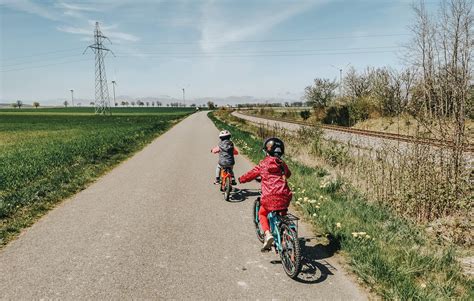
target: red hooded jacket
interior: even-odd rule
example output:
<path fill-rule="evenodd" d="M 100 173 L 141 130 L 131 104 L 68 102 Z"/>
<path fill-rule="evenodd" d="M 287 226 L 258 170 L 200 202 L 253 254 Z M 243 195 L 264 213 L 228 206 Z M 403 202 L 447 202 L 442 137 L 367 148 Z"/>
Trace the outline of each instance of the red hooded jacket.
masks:
<path fill-rule="evenodd" d="M 291 172 L 285 162 L 276 157 L 267 156 L 267 157 L 251 170 L 239 178 L 239 182 L 243 183 L 251 181 L 260 176 L 262 180 L 261 183 L 262 190 L 261 201 L 261 205 L 266 209 L 271 211 L 278 210 L 283 210 L 287 209 L 292 198 L 292 193 L 287 183 L 286 179 L 291 176 Z"/>

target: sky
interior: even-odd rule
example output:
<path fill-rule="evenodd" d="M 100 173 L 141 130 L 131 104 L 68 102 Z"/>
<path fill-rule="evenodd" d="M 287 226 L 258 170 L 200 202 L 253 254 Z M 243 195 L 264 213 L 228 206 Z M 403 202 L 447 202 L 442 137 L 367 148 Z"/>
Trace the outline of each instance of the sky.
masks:
<path fill-rule="evenodd" d="M 389 66 L 401 69 L 403 47 L 410 39 L 409 25 L 414 21 L 410 0 L 146 0 L 0 0 L 0 102 L 11 102 L 19 99 L 26 103 L 37 101 L 48 104 L 58 104 L 69 98 L 72 88 L 76 99 L 94 100 L 94 53 L 84 49 L 92 43 L 95 22 L 99 22 L 102 32 L 112 41 L 106 44 L 116 56 L 109 53 L 105 60 L 108 81 L 116 80 L 116 96 L 143 97 L 168 97 L 181 98 L 184 87 L 188 101 L 206 97 L 251 96 L 259 100 L 278 99 L 298 100 L 316 76 L 339 80 L 339 68 L 346 70 L 349 65 L 361 70 L 368 66 Z"/>

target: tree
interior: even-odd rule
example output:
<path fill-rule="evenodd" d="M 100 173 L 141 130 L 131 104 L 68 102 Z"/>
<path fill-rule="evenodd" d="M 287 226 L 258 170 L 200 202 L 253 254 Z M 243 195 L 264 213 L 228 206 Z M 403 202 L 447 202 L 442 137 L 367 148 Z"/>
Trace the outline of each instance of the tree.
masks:
<path fill-rule="evenodd" d="M 372 82 L 371 81 L 372 69 L 368 68 L 362 73 L 358 74 L 354 67 L 351 66 L 346 73 L 343 81 L 345 94 L 346 95 L 353 99 L 364 97 L 370 95 L 371 91 L 371 86 Z"/>
<path fill-rule="evenodd" d="M 115 107 L 119 106 L 118 105 L 117 101 L 116 103 L 115 101 Z"/>
<path fill-rule="evenodd" d="M 126 105 L 127 103 L 125 101 L 121 101 L 121 105 L 122 107 Z"/>
<path fill-rule="evenodd" d="M 209 101 L 208 100 L 207 105 L 210 110 L 214 110 L 216 107 L 214 103 L 215 102 Z"/>
<path fill-rule="evenodd" d="M 444 140 L 452 141 L 450 161 L 451 170 L 446 170 L 445 174 L 454 184 L 452 195 L 453 199 L 459 199 L 462 185 L 460 179 L 465 171 L 464 156 L 463 154 L 467 138 L 465 130 L 465 121 L 469 102 L 471 81 L 472 77 L 473 39 L 474 22 L 473 5 L 472 0 L 446 0 L 441 2 L 441 8 L 436 16 L 430 16 L 423 0 L 413 7 L 417 20 L 411 28 L 414 37 L 407 49 L 407 57 L 415 68 L 416 74 L 416 79 L 411 112 L 424 128 Z M 432 126 L 433 119 L 437 119 L 436 128 Z"/>
<path fill-rule="evenodd" d="M 189 106 L 191 107 L 196 107 L 196 103 L 195 105 L 194 103 Z"/>
<path fill-rule="evenodd" d="M 148 102 L 146 102 L 146 106 L 149 107 L 150 103 Z"/>
<path fill-rule="evenodd" d="M 17 100 L 16 105 L 20 110 L 23 105 L 23 102 L 21 100 Z"/>
<path fill-rule="evenodd" d="M 335 96 L 335 90 L 338 86 L 335 80 L 316 78 L 312 86 L 307 86 L 305 89 L 305 95 L 304 97 L 309 105 L 315 107 L 326 107 L 329 103 Z"/>
<path fill-rule="evenodd" d="M 63 102 L 63 104 L 67 109 L 68 104 L 69 104 L 67 100 Z"/>
<path fill-rule="evenodd" d="M 95 105 L 95 102 L 90 102 L 90 105 L 93 106 Z"/>
<path fill-rule="evenodd" d="M 40 103 L 35 101 L 34 103 L 33 101 L 33 105 L 36 109 L 37 108 L 40 106 Z"/>
<path fill-rule="evenodd" d="M 136 101 L 131 101 L 131 105 L 134 107 L 136 103 L 134 102 Z"/>

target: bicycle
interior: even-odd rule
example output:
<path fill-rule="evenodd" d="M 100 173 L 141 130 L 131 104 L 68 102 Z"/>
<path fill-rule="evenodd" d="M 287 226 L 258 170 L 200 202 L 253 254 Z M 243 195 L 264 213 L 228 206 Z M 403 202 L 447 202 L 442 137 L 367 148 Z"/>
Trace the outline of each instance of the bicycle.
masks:
<path fill-rule="evenodd" d="M 283 267 L 285 272 L 290 278 L 295 279 L 301 271 L 301 250 L 298 235 L 298 222 L 299 218 L 289 213 L 283 216 L 281 211 L 271 211 L 268 215 L 270 230 L 274 238 L 274 242 L 273 246 L 276 253 L 280 255 Z M 255 223 L 257 238 L 262 244 L 264 240 L 264 233 L 261 227 L 258 214 L 260 207 L 260 196 L 254 201 L 253 211 L 254 225 Z"/>
<path fill-rule="evenodd" d="M 221 170 L 220 174 L 221 182 L 220 191 L 223 192 L 224 198 L 225 201 L 229 201 L 231 190 L 232 192 L 232 172 L 230 167 L 222 167 Z"/>

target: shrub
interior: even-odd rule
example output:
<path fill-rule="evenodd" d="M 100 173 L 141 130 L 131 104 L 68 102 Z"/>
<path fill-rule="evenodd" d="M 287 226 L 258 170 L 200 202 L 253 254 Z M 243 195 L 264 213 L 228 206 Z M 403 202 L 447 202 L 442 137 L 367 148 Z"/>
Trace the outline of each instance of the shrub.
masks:
<path fill-rule="evenodd" d="M 304 110 L 300 112 L 300 115 L 302 119 L 306 121 L 311 115 L 311 112 L 308 110 Z"/>
<path fill-rule="evenodd" d="M 349 126 L 350 124 L 350 114 L 349 107 L 346 105 L 332 105 L 326 109 L 326 115 L 323 119 L 323 123 L 328 124 L 334 124 L 344 126 Z"/>

